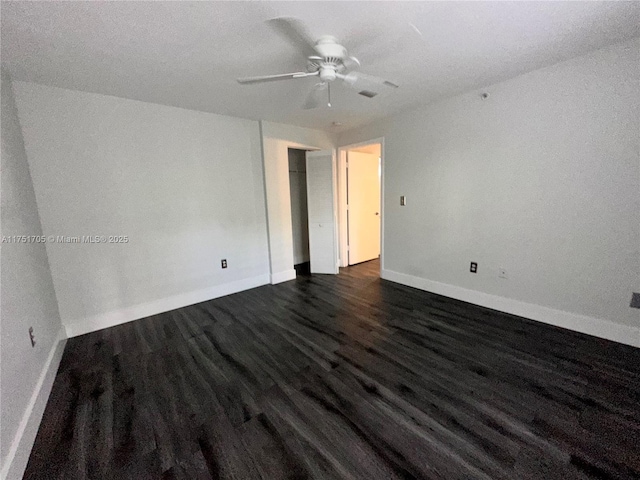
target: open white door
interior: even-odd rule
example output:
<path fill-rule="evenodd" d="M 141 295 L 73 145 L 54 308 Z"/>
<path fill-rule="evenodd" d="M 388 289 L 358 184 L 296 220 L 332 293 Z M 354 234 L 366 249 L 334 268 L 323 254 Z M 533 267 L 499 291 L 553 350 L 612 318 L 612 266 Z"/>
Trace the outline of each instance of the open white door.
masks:
<path fill-rule="evenodd" d="M 380 208 L 381 188 L 380 183 L 379 156 L 374 154 L 350 151 L 347 153 L 348 223 L 349 266 L 351 265 L 378 258 L 380 254 Z"/>
<path fill-rule="evenodd" d="M 334 191 L 334 160 L 332 151 L 308 151 L 306 155 L 307 185 L 307 195 L 309 230 L 310 273 L 338 274 L 338 270 Z"/>

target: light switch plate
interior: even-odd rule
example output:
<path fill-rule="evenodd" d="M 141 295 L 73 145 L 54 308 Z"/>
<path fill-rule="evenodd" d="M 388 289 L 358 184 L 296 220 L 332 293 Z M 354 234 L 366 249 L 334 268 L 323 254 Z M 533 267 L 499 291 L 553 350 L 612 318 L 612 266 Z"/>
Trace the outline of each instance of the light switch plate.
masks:
<path fill-rule="evenodd" d="M 406 195 L 405 197 L 404 195 L 400 197 L 400 205 L 402 206 L 406 206 Z"/>

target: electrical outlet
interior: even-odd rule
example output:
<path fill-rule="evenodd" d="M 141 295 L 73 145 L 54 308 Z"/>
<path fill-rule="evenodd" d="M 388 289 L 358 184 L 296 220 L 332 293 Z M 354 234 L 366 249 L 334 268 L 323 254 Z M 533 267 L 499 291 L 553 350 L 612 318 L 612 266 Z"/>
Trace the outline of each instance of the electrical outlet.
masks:
<path fill-rule="evenodd" d="M 400 205 L 402 206 L 406 206 L 406 195 L 405 197 L 404 195 L 400 197 Z"/>
<path fill-rule="evenodd" d="M 498 277 L 503 279 L 507 279 L 507 274 L 506 269 L 505 269 L 501 267 L 498 270 Z"/>
<path fill-rule="evenodd" d="M 30 340 L 33 348 L 36 344 L 34 333 L 34 331 L 33 327 L 29 327 L 29 331 L 28 329 Z"/>
<path fill-rule="evenodd" d="M 473 273 L 477 273 L 477 262 L 471 262 L 470 265 L 470 272 Z"/>
<path fill-rule="evenodd" d="M 640 308 L 640 293 L 633 292 L 632 295 L 631 304 L 630 302 L 630 307 L 635 308 Z"/>
<path fill-rule="evenodd" d="M 227 261 L 226 259 L 222 259 L 221 261 L 221 265 L 222 269 L 226 269 L 227 267 Z"/>

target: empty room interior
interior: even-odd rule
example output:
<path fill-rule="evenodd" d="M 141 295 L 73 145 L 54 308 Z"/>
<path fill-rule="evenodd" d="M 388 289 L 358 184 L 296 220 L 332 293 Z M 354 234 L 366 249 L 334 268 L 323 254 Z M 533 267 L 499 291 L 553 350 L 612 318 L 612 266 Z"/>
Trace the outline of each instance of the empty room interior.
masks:
<path fill-rule="evenodd" d="M 1 1 L 1 11 L 0 480 L 29 479 L 640 479 L 640 2 L 388 2 L 384 1 L 214 2 Z"/>

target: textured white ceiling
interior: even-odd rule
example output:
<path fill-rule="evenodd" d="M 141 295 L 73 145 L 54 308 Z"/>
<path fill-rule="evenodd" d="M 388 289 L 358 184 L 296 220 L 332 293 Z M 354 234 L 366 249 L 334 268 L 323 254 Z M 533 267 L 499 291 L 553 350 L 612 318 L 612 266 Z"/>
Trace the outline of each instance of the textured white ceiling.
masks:
<path fill-rule="evenodd" d="M 200 2 L 2 2 L 2 61 L 16 79 L 223 114 L 328 129 L 334 121 L 342 124 L 341 131 L 401 110 L 495 82 L 640 35 L 640 2 Z M 379 75 L 399 84 L 400 88 L 370 100 L 340 86 L 332 89 L 333 107 L 306 111 L 299 108 L 315 79 L 301 79 L 257 85 L 240 86 L 235 77 L 304 70 L 305 64 L 299 53 L 267 26 L 264 21 L 279 16 L 293 16 L 305 22 L 314 36 L 333 34 L 362 61 L 362 72 Z M 421 37 L 409 26 L 410 22 L 422 33 Z"/>

